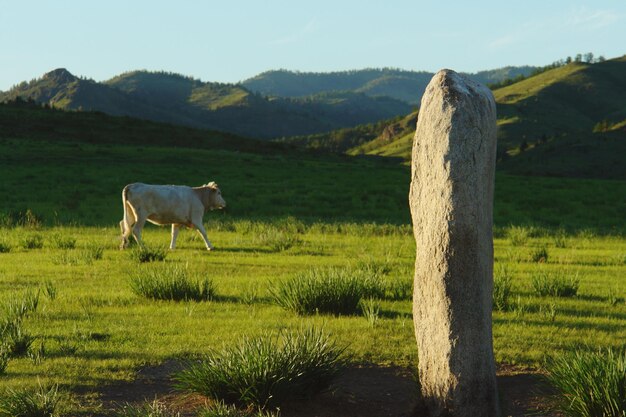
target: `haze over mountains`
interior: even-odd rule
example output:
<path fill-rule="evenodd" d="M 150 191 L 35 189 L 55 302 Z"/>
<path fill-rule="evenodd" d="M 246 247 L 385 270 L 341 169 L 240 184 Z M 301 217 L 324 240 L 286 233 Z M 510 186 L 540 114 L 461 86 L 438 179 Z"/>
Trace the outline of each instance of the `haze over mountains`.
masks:
<path fill-rule="evenodd" d="M 266 95 L 288 97 L 300 97 L 333 91 L 352 91 L 366 94 L 373 97 L 380 96 L 388 96 L 415 105 L 419 105 L 424 90 L 434 73 L 421 71 L 417 72 L 388 68 L 381 69 L 367 69 L 356 71 L 349 71 L 322 73 L 298 72 L 284 70 L 268 71 L 246 80 L 241 83 L 250 90 Z M 516 67 L 508 66 L 498 69 L 478 72 L 473 74 L 465 73 L 465 75 L 485 85 L 497 83 L 520 76 L 528 76 L 539 68 L 530 66 L 524 66 Z"/>

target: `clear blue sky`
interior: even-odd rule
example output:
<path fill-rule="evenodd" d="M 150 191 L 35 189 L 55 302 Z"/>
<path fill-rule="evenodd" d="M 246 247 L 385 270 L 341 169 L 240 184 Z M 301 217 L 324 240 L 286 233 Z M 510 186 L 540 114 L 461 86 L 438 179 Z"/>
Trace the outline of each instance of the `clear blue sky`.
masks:
<path fill-rule="evenodd" d="M 208 81 L 237 82 L 267 70 L 281 68 L 304 71 L 326 71 L 381 67 L 434 71 L 444 67 L 469 72 L 511 65 L 544 65 L 569 55 L 590 52 L 610 58 L 626 54 L 626 0 L 585 1 L 565 0 L 482 1 L 326 0 L 303 1 L 261 0 L 180 0 L 174 1 L 148 0 L 0 0 L 0 90 L 6 90 L 18 82 L 35 78 L 54 68 L 65 67 L 73 73 L 100 81 L 126 71 L 140 69 L 173 71 Z"/>

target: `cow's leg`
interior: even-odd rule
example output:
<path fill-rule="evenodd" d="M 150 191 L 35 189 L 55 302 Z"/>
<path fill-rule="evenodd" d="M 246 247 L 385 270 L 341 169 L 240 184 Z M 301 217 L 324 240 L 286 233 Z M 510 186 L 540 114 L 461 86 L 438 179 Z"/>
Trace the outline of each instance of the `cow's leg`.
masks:
<path fill-rule="evenodd" d="M 213 245 L 212 245 L 208 239 L 206 232 L 203 225 L 201 221 L 199 222 L 193 222 L 193 225 L 201 235 L 203 239 L 207 249 L 208 250 L 210 251 L 214 249 Z"/>
<path fill-rule="evenodd" d="M 148 216 L 143 213 L 137 213 L 137 217 L 136 222 L 132 228 L 132 233 L 138 245 L 143 249 L 144 245 L 142 241 L 142 230 L 144 226 Z"/>
<path fill-rule="evenodd" d="M 174 250 L 176 245 L 176 241 L 179 231 L 179 225 L 175 224 L 172 224 L 171 231 L 171 238 L 170 249 L 173 250 Z"/>
<path fill-rule="evenodd" d="M 125 203 L 124 212 L 124 217 L 120 223 L 120 227 L 122 234 L 122 240 L 121 244 L 120 249 L 124 249 L 128 246 L 130 237 L 133 231 L 133 227 L 135 224 L 137 219 L 135 217 L 134 212 L 131 206 L 127 203 Z"/>
<path fill-rule="evenodd" d="M 128 244 L 128 240 L 126 236 L 125 238 L 125 229 L 124 224 L 125 224 L 124 220 L 120 220 L 119 224 L 121 231 L 121 240 L 120 249 L 124 249 L 126 248 Z"/>

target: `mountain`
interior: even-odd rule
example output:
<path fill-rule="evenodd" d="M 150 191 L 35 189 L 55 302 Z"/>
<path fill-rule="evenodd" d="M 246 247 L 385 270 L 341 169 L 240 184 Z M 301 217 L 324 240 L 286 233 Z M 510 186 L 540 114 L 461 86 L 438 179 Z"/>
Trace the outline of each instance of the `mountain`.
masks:
<path fill-rule="evenodd" d="M 304 98 L 268 98 L 252 92 L 240 85 L 204 82 L 176 74 L 157 72 L 136 71 L 123 74 L 102 83 L 76 77 L 64 69 L 56 69 L 29 83 L 22 83 L 6 93 L 0 93 L 0 102 L 20 98 L 27 100 L 31 99 L 60 109 L 100 111 L 112 115 L 121 115 L 200 128 L 212 129 L 262 139 L 317 133 L 371 122 L 410 112 L 410 105 L 388 97 L 373 97 L 357 92 L 328 92 Z"/>
<path fill-rule="evenodd" d="M 412 105 L 419 105 L 420 100 L 426 86 L 434 74 L 429 72 L 406 71 L 397 69 L 385 68 L 323 73 L 297 72 L 284 70 L 268 71 L 242 82 L 246 88 L 264 95 L 286 97 L 302 97 L 332 91 L 351 91 L 363 93 L 369 96 L 387 96 L 403 101 Z M 473 74 L 466 74 L 471 78 L 484 84 L 498 83 L 508 79 L 513 79 L 519 76 L 528 76 L 538 68 L 529 66 L 514 67 L 510 66 L 494 70 L 483 71 Z"/>
<path fill-rule="evenodd" d="M 551 69 L 494 91 L 497 106 L 498 122 L 498 168 L 514 174 L 626 179 L 626 165 L 623 161 L 626 150 L 626 56 L 597 63 L 572 63 Z M 397 118 L 374 125 L 345 129 L 341 136 L 352 140 L 342 148 L 347 148 L 346 153 L 353 155 L 363 154 L 396 157 L 409 160 L 418 112 L 414 112 L 403 118 Z M 317 147 L 337 137 L 334 133 L 308 136 L 309 147 Z M 358 131 L 366 131 L 361 136 L 364 140 L 359 140 Z M 297 144 L 307 143 L 301 137 Z M 343 147 L 335 142 L 333 148 Z"/>

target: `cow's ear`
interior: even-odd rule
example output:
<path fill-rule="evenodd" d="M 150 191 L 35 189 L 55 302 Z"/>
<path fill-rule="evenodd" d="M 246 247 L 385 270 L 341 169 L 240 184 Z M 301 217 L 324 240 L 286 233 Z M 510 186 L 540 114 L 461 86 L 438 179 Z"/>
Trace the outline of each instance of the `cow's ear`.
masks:
<path fill-rule="evenodd" d="M 217 189 L 218 187 L 217 183 L 213 181 L 208 183 L 207 182 L 206 186 L 213 189 Z"/>

